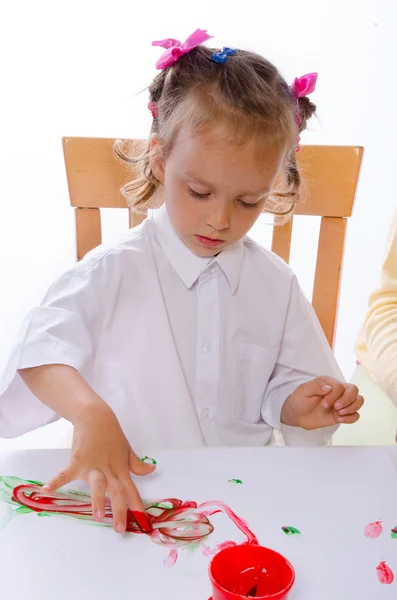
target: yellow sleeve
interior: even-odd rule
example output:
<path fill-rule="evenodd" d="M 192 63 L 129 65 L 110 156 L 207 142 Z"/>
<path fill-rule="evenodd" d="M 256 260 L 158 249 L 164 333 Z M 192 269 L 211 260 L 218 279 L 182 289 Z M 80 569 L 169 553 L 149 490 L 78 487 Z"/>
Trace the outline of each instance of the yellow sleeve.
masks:
<path fill-rule="evenodd" d="M 397 214 L 393 222 L 389 237 L 384 261 L 381 272 L 380 286 L 369 296 L 369 308 L 362 332 L 367 350 L 367 360 L 369 369 L 378 383 L 397 405 Z"/>

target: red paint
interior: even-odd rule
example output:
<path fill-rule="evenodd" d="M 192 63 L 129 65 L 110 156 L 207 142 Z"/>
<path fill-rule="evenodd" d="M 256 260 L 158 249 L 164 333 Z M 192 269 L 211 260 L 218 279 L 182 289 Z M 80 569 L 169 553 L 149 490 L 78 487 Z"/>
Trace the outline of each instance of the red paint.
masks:
<path fill-rule="evenodd" d="M 234 523 L 242 532 L 246 536 L 247 540 L 246 544 L 251 544 L 258 545 L 258 539 L 248 527 L 247 523 L 242 519 L 235 514 L 228 506 L 221 502 L 217 501 L 212 501 L 200 504 L 197 508 L 205 515 L 210 516 L 219 512 L 224 512 Z M 207 509 L 204 511 L 201 509 Z"/>
<path fill-rule="evenodd" d="M 200 245 L 213 248 L 213 247 L 217 247 L 224 243 L 224 241 L 222 240 L 209 238 L 204 236 L 198 235 L 195 236 Z"/>
<path fill-rule="evenodd" d="M 152 524 L 151 523 L 146 513 L 139 511 L 131 511 L 131 513 L 135 519 L 141 531 L 144 533 L 150 534 L 153 530 Z"/>
<path fill-rule="evenodd" d="M 380 583 L 385 584 L 389 584 L 393 583 L 394 579 L 394 574 L 390 567 L 387 565 L 385 561 L 381 561 L 376 568 L 376 573 Z"/>
<path fill-rule="evenodd" d="M 378 521 L 370 523 L 365 527 L 364 532 L 364 534 L 367 538 L 372 539 L 374 539 L 380 536 L 383 530 L 382 522 L 381 521 Z"/>
<path fill-rule="evenodd" d="M 174 498 L 170 498 L 159 501 L 144 502 L 146 514 L 138 511 L 127 511 L 126 532 L 137 533 L 149 533 L 153 542 L 167 546 L 171 548 L 170 556 L 167 560 L 167 564 L 174 564 L 178 555 L 178 549 L 195 544 L 202 544 L 204 553 L 209 555 L 231 546 L 237 545 L 235 541 L 224 541 L 213 550 L 203 544 L 205 539 L 211 534 L 214 528 L 208 517 L 220 512 L 225 513 L 242 532 L 246 538 L 245 544 L 258 545 L 258 540 L 248 527 L 246 522 L 237 516 L 231 509 L 221 502 L 206 502 L 199 505 L 193 501 L 184 501 Z M 98 521 L 93 517 L 91 498 L 89 494 L 68 490 L 60 491 L 50 494 L 44 494 L 41 485 L 25 484 L 13 488 L 13 499 L 21 505 L 29 508 L 33 511 L 67 515 L 73 517 L 91 521 Z M 113 526 L 113 515 L 110 499 L 106 497 L 104 518 L 99 522 L 108 526 Z"/>
<path fill-rule="evenodd" d="M 280 554 L 272 550 L 256 545 L 243 544 L 238 546 L 227 548 L 215 556 L 212 560 L 209 567 L 209 574 L 213 589 L 212 594 L 213 600 L 239 600 L 246 597 L 255 590 L 255 596 L 258 600 L 270 597 L 274 600 L 286 600 L 295 579 L 295 574 L 292 565 Z"/>

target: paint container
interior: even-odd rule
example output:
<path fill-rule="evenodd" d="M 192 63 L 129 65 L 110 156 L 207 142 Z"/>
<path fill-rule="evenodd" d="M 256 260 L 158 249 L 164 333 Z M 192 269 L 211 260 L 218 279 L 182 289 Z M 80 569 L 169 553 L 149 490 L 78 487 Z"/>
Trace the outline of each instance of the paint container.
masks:
<path fill-rule="evenodd" d="M 243 544 L 224 549 L 214 556 L 209 566 L 209 575 L 212 585 L 212 600 L 241 600 L 254 597 L 258 600 L 286 600 L 295 580 L 295 573 L 291 564 L 280 554 L 270 549 L 252 544 Z"/>

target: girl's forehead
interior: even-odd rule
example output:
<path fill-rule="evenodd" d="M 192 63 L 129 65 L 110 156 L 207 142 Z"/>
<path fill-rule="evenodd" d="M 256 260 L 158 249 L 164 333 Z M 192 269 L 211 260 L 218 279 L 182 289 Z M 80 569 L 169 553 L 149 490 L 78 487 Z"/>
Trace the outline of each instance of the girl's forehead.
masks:
<path fill-rule="evenodd" d="M 231 181 L 247 179 L 253 189 L 261 190 L 271 186 L 285 159 L 286 148 L 269 143 L 267 149 L 264 141 L 261 147 L 259 140 L 253 139 L 239 143 L 233 142 L 231 137 L 220 127 L 215 126 L 203 128 L 199 131 L 192 131 L 188 129 L 183 129 L 179 132 L 170 155 L 178 171 L 188 175 L 193 179 L 199 179 L 212 178 L 208 181 L 227 176 Z"/>

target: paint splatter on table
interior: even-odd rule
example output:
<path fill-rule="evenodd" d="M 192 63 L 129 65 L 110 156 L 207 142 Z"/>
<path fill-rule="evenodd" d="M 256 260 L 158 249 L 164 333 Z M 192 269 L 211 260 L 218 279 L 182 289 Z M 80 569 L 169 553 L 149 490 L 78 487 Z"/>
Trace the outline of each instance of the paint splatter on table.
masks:
<path fill-rule="evenodd" d="M 379 537 L 381 534 L 383 530 L 382 522 L 380 521 L 370 522 L 364 529 L 364 534 L 367 538 L 371 539 L 375 539 Z"/>
<path fill-rule="evenodd" d="M 389 584 L 393 583 L 394 579 L 394 574 L 390 567 L 387 565 L 385 561 L 382 561 L 377 565 L 376 570 L 376 574 L 381 584 Z"/>
<path fill-rule="evenodd" d="M 289 536 L 298 535 L 302 535 L 300 530 L 294 527 L 290 526 L 284 526 L 283 525 L 282 530 L 285 534 Z"/>

